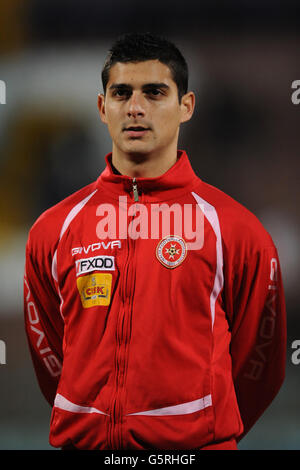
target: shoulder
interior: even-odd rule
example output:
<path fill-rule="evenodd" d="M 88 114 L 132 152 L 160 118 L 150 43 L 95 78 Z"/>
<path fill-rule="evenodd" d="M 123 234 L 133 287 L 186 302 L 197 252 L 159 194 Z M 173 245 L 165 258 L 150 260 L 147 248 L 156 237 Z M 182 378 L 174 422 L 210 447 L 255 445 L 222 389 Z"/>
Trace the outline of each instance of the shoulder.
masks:
<path fill-rule="evenodd" d="M 250 256 L 251 252 L 274 246 L 271 236 L 265 228 L 257 216 L 242 204 L 221 190 L 205 182 L 201 181 L 198 187 L 198 194 L 203 201 L 204 205 L 204 216 L 206 211 L 214 214 L 215 221 L 219 228 L 223 244 L 229 249 L 232 248 L 246 250 Z"/>
<path fill-rule="evenodd" d="M 27 247 L 33 249 L 38 249 L 42 246 L 46 246 L 51 249 L 55 250 L 60 237 L 61 230 L 67 218 L 76 212 L 76 208 L 84 204 L 93 194 L 96 190 L 96 186 L 94 182 L 77 191 L 43 212 L 36 220 L 29 231 Z"/>

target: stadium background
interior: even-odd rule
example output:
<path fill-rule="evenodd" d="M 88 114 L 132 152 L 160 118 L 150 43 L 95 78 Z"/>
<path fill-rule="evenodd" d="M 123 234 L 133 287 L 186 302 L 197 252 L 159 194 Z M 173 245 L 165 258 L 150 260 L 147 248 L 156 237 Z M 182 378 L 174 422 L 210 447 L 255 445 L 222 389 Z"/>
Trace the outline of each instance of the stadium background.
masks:
<path fill-rule="evenodd" d="M 291 363 L 292 341 L 300 338 L 299 304 L 300 292 L 298 285 L 300 270 L 299 225 L 300 188 L 299 183 L 299 141 L 300 106 L 291 103 L 292 82 L 300 78 L 300 12 L 296 2 L 259 0 L 181 2 L 174 0 L 143 2 L 131 0 L 103 2 L 88 0 L 26 0 L 2 0 L 0 4 L 0 79 L 6 82 L 6 104 L 0 105 L 0 337 L 6 344 L 6 364 L 0 365 L 0 449 L 49 449 L 48 432 L 50 409 L 39 391 L 29 355 L 23 327 L 22 280 L 24 264 L 24 248 L 29 228 L 42 211 L 96 178 L 103 168 L 105 154 L 110 151 L 110 140 L 106 129 L 98 117 L 97 94 L 102 91 L 100 72 L 107 49 L 119 34 L 130 31 L 153 31 L 167 36 L 179 46 L 188 60 L 190 71 L 190 88 L 196 92 L 197 106 L 193 120 L 181 128 L 180 148 L 186 148 L 198 176 L 234 197 L 256 214 L 271 234 L 278 248 L 285 285 L 288 315 L 287 374 L 285 383 L 274 402 L 240 445 L 239 449 L 300 449 L 300 414 L 297 392 L 300 379 L 300 367 Z"/>

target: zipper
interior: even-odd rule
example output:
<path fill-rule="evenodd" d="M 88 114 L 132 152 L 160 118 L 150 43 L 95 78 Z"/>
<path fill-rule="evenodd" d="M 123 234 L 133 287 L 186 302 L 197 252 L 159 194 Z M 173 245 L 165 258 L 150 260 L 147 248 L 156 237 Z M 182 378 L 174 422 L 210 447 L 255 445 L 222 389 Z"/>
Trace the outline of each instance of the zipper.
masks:
<path fill-rule="evenodd" d="M 111 449 L 117 450 L 122 448 L 122 438 L 121 434 L 122 418 L 123 412 L 122 414 L 121 394 L 124 384 L 124 376 L 126 361 L 126 356 L 127 330 L 126 326 L 127 324 L 126 318 L 128 317 L 126 302 L 126 296 L 125 294 L 128 283 L 128 278 L 130 254 L 129 242 L 128 247 L 127 258 L 124 267 L 124 277 L 121 286 L 120 284 L 122 304 L 117 320 L 116 329 L 116 343 L 115 366 L 115 387 L 111 407 L 111 423 L 109 435 L 109 444 Z"/>
<path fill-rule="evenodd" d="M 129 233 L 127 256 L 124 267 L 123 281 L 120 286 L 121 292 L 122 306 L 117 321 L 116 341 L 117 345 L 115 371 L 116 376 L 115 381 L 115 389 L 111 407 L 111 425 L 109 435 L 111 449 L 122 449 L 122 419 L 123 415 L 122 402 L 122 395 L 124 391 L 125 378 L 127 366 L 128 349 L 128 345 L 130 338 L 131 321 L 133 298 L 133 284 L 132 279 L 134 279 L 134 256 L 135 240 L 131 240 Z M 135 203 L 139 200 L 136 179 L 133 177 L 133 194 Z M 133 220 L 135 216 L 130 220 Z"/>
<path fill-rule="evenodd" d="M 139 198 L 137 185 L 136 178 L 133 178 L 132 184 L 133 186 L 133 191 L 134 201 L 137 202 L 139 201 Z"/>

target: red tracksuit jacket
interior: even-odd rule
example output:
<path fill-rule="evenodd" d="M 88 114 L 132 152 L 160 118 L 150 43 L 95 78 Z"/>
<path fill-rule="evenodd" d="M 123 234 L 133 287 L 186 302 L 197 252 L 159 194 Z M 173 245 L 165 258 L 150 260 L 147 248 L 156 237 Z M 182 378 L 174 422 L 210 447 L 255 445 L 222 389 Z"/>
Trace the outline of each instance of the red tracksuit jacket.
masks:
<path fill-rule="evenodd" d="M 184 151 L 179 151 L 177 163 L 160 177 L 134 179 L 113 172 L 110 154 L 106 158 L 107 166 L 97 180 L 43 213 L 31 228 L 26 249 L 26 265 L 24 281 L 25 321 L 31 354 L 41 390 L 52 407 L 49 442 L 55 447 L 73 446 L 79 449 L 175 449 L 236 448 L 236 442 L 246 433 L 275 397 L 284 379 L 286 352 L 286 310 L 278 254 L 271 238 L 255 216 L 232 198 L 198 178 L 194 172 Z M 198 245 L 191 245 L 184 230 L 189 220 L 193 221 L 195 233 L 201 232 Z M 151 209 L 160 207 L 162 215 L 157 229 Z M 170 225 L 162 229 L 172 205 L 175 210 L 169 213 Z"/>

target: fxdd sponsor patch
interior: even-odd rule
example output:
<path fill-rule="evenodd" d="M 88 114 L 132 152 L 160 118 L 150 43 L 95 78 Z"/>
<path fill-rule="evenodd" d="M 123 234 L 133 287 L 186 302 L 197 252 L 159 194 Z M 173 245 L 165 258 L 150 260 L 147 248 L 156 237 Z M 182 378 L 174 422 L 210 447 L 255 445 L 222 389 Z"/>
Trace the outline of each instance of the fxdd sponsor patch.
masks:
<path fill-rule="evenodd" d="M 115 270 L 115 261 L 114 256 L 98 256 L 82 259 L 76 260 L 76 274 L 77 276 L 85 273 L 97 270 L 108 271 Z"/>
<path fill-rule="evenodd" d="M 156 255 L 158 260 L 166 267 L 171 269 L 176 267 L 182 263 L 186 256 L 187 252 L 186 243 L 181 237 L 177 236 L 168 236 L 161 240 L 158 244 L 156 250 Z"/>
<path fill-rule="evenodd" d="M 77 286 L 81 297 L 81 301 L 84 308 L 87 308 L 97 306 L 108 306 L 110 303 L 111 296 L 112 274 L 106 273 L 96 273 L 77 278 Z"/>

